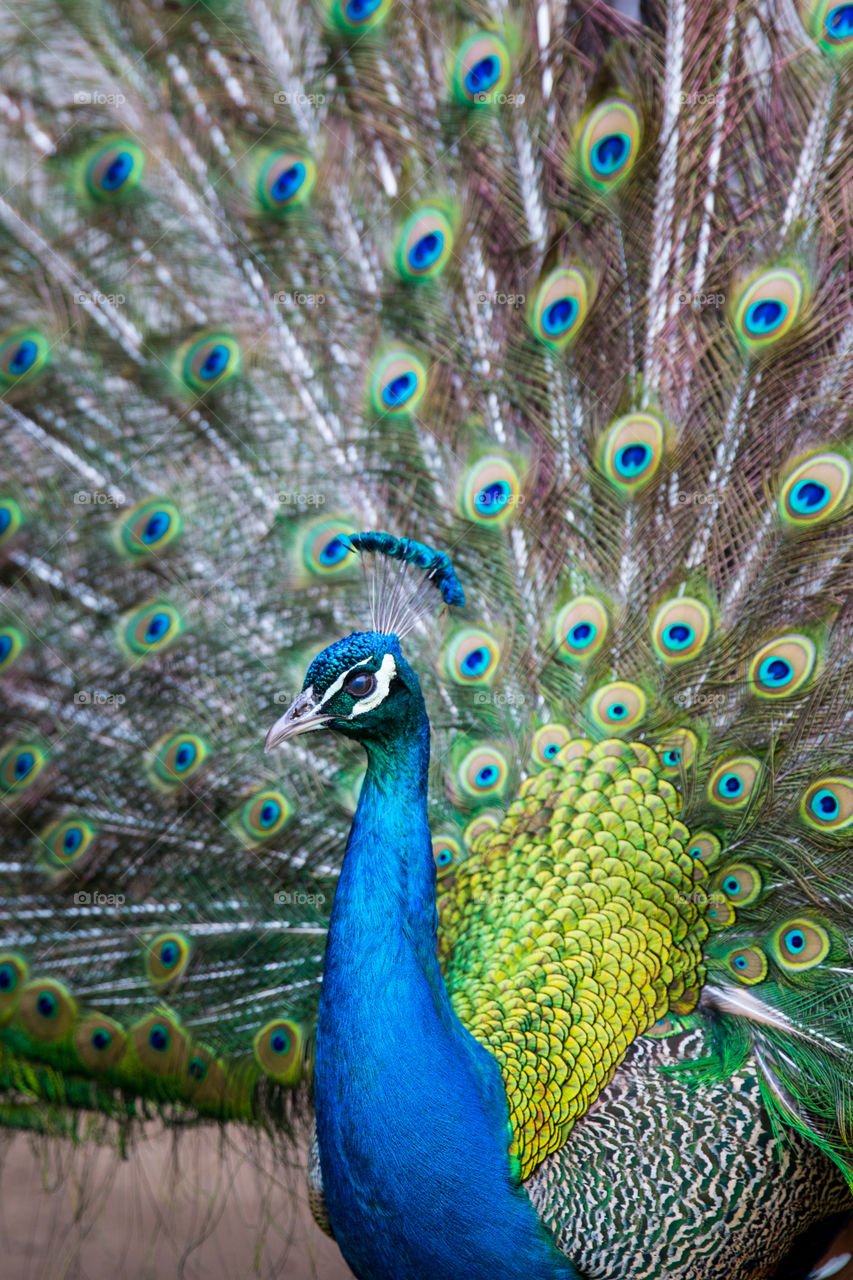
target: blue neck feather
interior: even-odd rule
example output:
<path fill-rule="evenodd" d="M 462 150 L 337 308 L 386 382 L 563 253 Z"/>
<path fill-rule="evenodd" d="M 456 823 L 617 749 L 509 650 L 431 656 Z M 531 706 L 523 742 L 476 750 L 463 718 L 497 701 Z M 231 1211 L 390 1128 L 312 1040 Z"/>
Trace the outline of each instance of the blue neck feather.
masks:
<path fill-rule="evenodd" d="M 435 874 L 427 816 L 429 724 L 419 692 L 409 720 L 392 740 L 368 744 L 368 766 L 332 911 L 320 1005 L 315 1077 L 318 1132 L 325 1197 L 337 1242 L 359 1280 L 572 1280 L 578 1273 L 555 1249 L 522 1188 L 513 1183 L 508 1155 L 508 1111 L 502 1079 L 496 1062 L 461 1025 L 453 1011 L 436 958 Z"/>

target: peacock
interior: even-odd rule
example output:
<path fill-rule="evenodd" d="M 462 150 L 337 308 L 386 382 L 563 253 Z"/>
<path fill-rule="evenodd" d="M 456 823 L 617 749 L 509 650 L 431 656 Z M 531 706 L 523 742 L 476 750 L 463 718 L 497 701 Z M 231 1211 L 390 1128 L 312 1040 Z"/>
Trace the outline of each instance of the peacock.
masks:
<path fill-rule="evenodd" d="M 60 1145 L 114 1144 L 133 1161 L 135 1134 L 153 1120 L 185 1143 L 191 1130 L 254 1134 L 307 1181 L 313 1213 L 359 1280 L 744 1280 L 838 1274 L 850 1254 L 831 1242 L 853 1217 L 853 424 L 853 5 L 839 0 L 644 0 L 633 16 L 597 0 L 323 0 L 38 0 L 4 14 L 0 39 L 0 412 L 3 428 L 0 504 L 0 898 L 0 1122 Z"/>

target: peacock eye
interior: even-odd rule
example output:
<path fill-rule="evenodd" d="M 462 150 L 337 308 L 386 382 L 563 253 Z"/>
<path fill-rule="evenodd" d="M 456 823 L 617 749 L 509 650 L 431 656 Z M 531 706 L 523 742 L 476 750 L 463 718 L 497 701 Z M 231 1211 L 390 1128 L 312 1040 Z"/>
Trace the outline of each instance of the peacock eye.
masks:
<path fill-rule="evenodd" d="M 345 690 L 353 697 L 361 698 L 373 693 L 377 686 L 376 675 L 371 672 L 365 671 L 356 673 L 347 680 L 344 685 Z"/>

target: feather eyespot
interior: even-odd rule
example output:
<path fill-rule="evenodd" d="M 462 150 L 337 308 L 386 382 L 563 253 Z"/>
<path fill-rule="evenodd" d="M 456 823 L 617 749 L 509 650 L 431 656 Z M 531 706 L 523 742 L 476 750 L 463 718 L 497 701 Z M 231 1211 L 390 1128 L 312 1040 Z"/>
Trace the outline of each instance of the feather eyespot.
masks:
<path fill-rule="evenodd" d="M 137 504 L 122 518 L 117 527 L 117 540 L 120 550 L 135 559 L 160 552 L 181 533 L 181 518 L 177 508 L 170 502 L 163 500 L 146 500 Z"/>
<path fill-rule="evenodd" d="M 501 455 L 494 454 L 480 458 L 469 470 L 464 478 L 460 504 L 462 513 L 466 518 L 484 526 L 503 524 L 512 516 L 521 502 L 521 486 L 517 472 L 509 460 Z"/>
<path fill-rule="evenodd" d="M 532 765 L 537 768 L 551 764 L 559 755 L 564 746 L 572 740 L 572 734 L 568 727 L 561 723 L 555 722 L 540 726 L 534 734 L 530 756 Z"/>
<path fill-rule="evenodd" d="M 49 356 L 50 350 L 46 337 L 36 329 L 24 326 L 11 329 L 0 335 L 0 387 L 10 387 L 36 376 L 46 366 Z"/>
<path fill-rule="evenodd" d="M 77 1015 L 76 1004 L 69 992 L 62 984 L 50 979 L 29 981 L 21 990 L 16 1017 L 27 1033 L 35 1040 L 53 1042 L 65 1037 L 74 1025 Z"/>
<path fill-rule="evenodd" d="M 196 395 L 203 396 L 227 383 L 239 374 L 242 361 L 241 350 L 236 340 L 225 332 L 209 331 L 184 344 L 178 351 L 175 364 L 177 376 L 184 387 Z"/>
<path fill-rule="evenodd" d="M 303 1029 L 295 1022 L 285 1019 L 278 1019 L 268 1023 L 258 1031 L 253 1041 L 254 1055 L 257 1063 L 265 1073 L 280 1084 L 296 1084 L 302 1077 L 309 1054 L 310 1047 Z"/>
<path fill-rule="evenodd" d="M 329 9 L 329 18 L 336 29 L 342 34 L 362 36 L 379 28 L 387 17 L 391 7 L 391 0 L 332 0 Z"/>
<path fill-rule="evenodd" d="M 182 616 L 174 606 L 162 601 L 154 601 L 127 614 L 120 620 L 118 631 L 119 644 L 129 657 L 137 657 L 162 651 L 171 645 L 181 635 L 185 628 Z"/>
<path fill-rule="evenodd" d="M 77 864 L 90 847 L 97 833 L 95 826 L 83 817 L 70 817 L 50 823 L 40 834 L 41 855 L 52 868 L 63 868 Z"/>
<path fill-rule="evenodd" d="M 823 927 L 811 921 L 803 919 L 794 919 L 783 924 L 773 934 L 772 941 L 775 958 L 782 967 L 790 971 L 796 971 L 808 969 L 818 964 L 827 956 L 831 946 L 829 934 Z"/>
<path fill-rule="evenodd" d="M 823 52 L 832 57 L 842 57 L 853 51 L 853 4 L 829 0 L 818 0 L 810 6 L 809 24 L 811 33 Z"/>
<path fill-rule="evenodd" d="M 3 496 L 0 500 L 0 546 L 11 540 L 23 524 L 23 514 L 20 506 L 13 498 Z"/>
<path fill-rule="evenodd" d="M 28 978 L 28 969 L 24 960 L 13 953 L 0 954 L 0 1026 L 4 1025 L 15 1015 L 21 991 Z"/>
<path fill-rule="evenodd" d="M 164 987 L 174 982 L 183 975 L 189 962 L 191 951 L 190 940 L 180 933 L 164 933 L 151 940 L 146 946 L 145 962 L 148 979 L 157 988 Z"/>
<path fill-rule="evenodd" d="M 452 71 L 452 89 L 455 100 L 465 106 L 475 107 L 492 105 L 507 87 L 510 74 L 510 61 L 509 52 L 504 42 L 493 32 L 477 32 L 465 39 L 457 49 L 454 57 Z"/>
<path fill-rule="evenodd" d="M 709 637 L 711 629 L 711 615 L 709 609 L 699 600 L 687 597 L 681 597 L 667 602 L 660 607 L 652 623 L 652 640 L 657 656 L 667 663 L 680 663 L 694 658 L 701 650 Z"/>
<path fill-rule="evenodd" d="M 824 453 L 812 456 L 800 463 L 785 480 L 779 499 L 779 510 L 783 522 L 791 530 L 800 530 L 829 518 L 843 506 L 850 487 L 851 467 L 847 459 L 838 454 Z"/>
<path fill-rule="evenodd" d="M 529 321 L 532 332 L 537 339 L 548 347 L 558 350 L 566 346 L 577 337 L 588 315 L 590 306 L 590 287 L 587 277 L 580 268 L 573 266 L 552 270 L 541 282 L 534 296 L 530 311 Z"/>
<path fill-rule="evenodd" d="M 601 687 L 593 696 L 590 703 L 590 712 L 593 719 L 599 727 L 608 731 L 626 731 L 635 727 L 642 719 L 646 710 L 646 695 L 638 686 L 628 682 L 616 681 Z"/>
<path fill-rule="evenodd" d="M 799 318 L 805 297 L 805 281 L 798 272 L 790 268 L 779 268 L 763 272 L 741 291 L 735 302 L 733 323 L 739 340 L 747 349 L 759 351 L 771 346 L 788 334 Z"/>
<path fill-rule="evenodd" d="M 808 824 L 816 829 L 828 831 L 839 831 L 848 827 L 853 821 L 853 778 L 838 776 L 828 776 L 815 781 L 806 791 L 801 802 L 800 811 L 801 815 Z"/>
<path fill-rule="evenodd" d="M 94 1015 L 81 1020 L 74 1032 L 74 1046 L 78 1056 L 86 1068 L 95 1072 L 108 1070 L 116 1066 L 123 1056 L 126 1048 L 127 1038 L 122 1027 L 115 1021 L 102 1015 Z"/>
<path fill-rule="evenodd" d="M 443 674 L 457 684 L 484 686 L 492 682 L 500 661 L 501 651 L 498 643 L 487 631 L 477 628 L 465 628 L 456 632 L 444 647 L 441 663 Z"/>
<path fill-rule="evenodd" d="M 749 985 L 760 983 L 766 977 L 768 970 L 767 960 L 763 952 L 758 947 L 740 947 L 728 953 L 726 957 L 726 963 L 730 971 L 739 981 Z"/>
<path fill-rule="evenodd" d="M 0 674 L 9 669 L 27 646 L 26 636 L 17 628 L 11 625 L 0 627 Z"/>
<path fill-rule="evenodd" d="M 388 417 L 397 417 L 413 413 L 423 398 L 427 385 L 427 371 L 423 362 L 411 351 L 398 348 L 387 352 L 376 361 L 370 377 L 370 404 L 375 412 Z"/>
<path fill-rule="evenodd" d="M 12 743 L 0 752 L 0 793 L 13 793 L 21 791 L 28 787 L 38 778 L 48 761 L 48 755 L 45 749 L 36 742 L 27 740 Z"/>
<path fill-rule="evenodd" d="M 594 596 L 579 596 L 561 608 L 554 619 L 553 639 L 557 647 L 555 656 L 562 661 L 573 664 L 584 663 L 601 650 L 608 632 L 608 616 L 603 604 Z"/>
<path fill-rule="evenodd" d="M 292 815 L 292 809 L 286 798 L 280 792 L 272 790 L 263 790 L 249 797 L 232 818 L 232 825 L 244 844 L 253 845 L 269 840 L 280 832 Z"/>
<path fill-rule="evenodd" d="M 483 745 L 476 747 L 466 753 L 455 772 L 462 797 L 469 802 L 495 799 L 503 793 L 507 783 L 509 772 L 508 762 L 503 752 L 496 747 Z"/>
<path fill-rule="evenodd" d="M 708 785 L 708 796 L 712 803 L 727 809 L 739 809 L 747 804 L 755 788 L 759 776 L 760 762 L 754 757 L 743 756 L 731 759 L 717 766 L 711 775 Z"/>
<path fill-rule="evenodd" d="M 716 873 L 709 885 L 711 892 L 721 892 L 733 906 L 746 906 L 757 900 L 762 890 L 762 878 L 758 869 L 750 864 L 740 863 L 731 865 Z"/>
<path fill-rule="evenodd" d="M 673 731 L 657 748 L 662 768 L 664 777 L 678 777 L 691 767 L 695 759 L 698 746 L 698 739 L 692 731 L 685 729 Z"/>
<path fill-rule="evenodd" d="M 355 532 L 354 527 L 335 519 L 325 519 L 311 525 L 306 531 L 302 544 L 302 562 L 305 568 L 312 576 L 320 578 L 338 577 L 351 573 L 356 566 L 358 558 L 353 552 L 348 540 Z"/>
<path fill-rule="evenodd" d="M 582 126 L 578 145 L 581 172 L 589 185 L 599 192 L 615 189 L 629 174 L 638 157 L 641 138 L 641 128 L 638 114 L 628 102 L 620 99 L 610 99 L 602 103 L 587 116 Z"/>
<path fill-rule="evenodd" d="M 112 139 L 95 147 L 83 160 L 83 184 L 89 197 L 99 203 L 110 203 L 125 199 L 141 182 L 145 160 L 143 150 L 131 139 L 125 137 Z"/>
<path fill-rule="evenodd" d="M 722 851 L 722 844 L 718 837 L 709 831 L 699 831 L 691 836 L 687 848 L 688 855 L 706 865 L 713 865 L 718 859 Z"/>
<path fill-rule="evenodd" d="M 437 205 L 426 205 L 413 213 L 402 226 L 397 235 L 394 258 L 397 271 L 403 279 L 414 282 L 434 278 L 444 270 L 452 253 L 454 241 L 454 231 L 447 213 Z"/>
<path fill-rule="evenodd" d="M 316 168 L 310 156 L 305 153 L 294 151 L 271 151 L 262 159 L 256 181 L 256 193 L 261 206 L 267 213 L 284 214 L 304 204 L 310 198 L 316 179 Z"/>
<path fill-rule="evenodd" d="M 750 662 L 749 679 L 753 691 L 760 696 L 771 698 L 787 696 L 795 692 L 808 680 L 814 669 L 816 658 L 816 649 L 814 643 L 804 635 L 790 634 L 779 637 L 762 647 Z"/>
<path fill-rule="evenodd" d="M 612 424 L 602 442 L 600 450 L 600 467 L 602 472 L 615 488 L 624 494 L 629 495 L 639 490 L 652 480 L 658 469 L 663 458 L 665 434 L 662 420 L 653 414 L 635 413 L 619 418 Z"/>
<path fill-rule="evenodd" d="M 478 814 L 466 824 L 463 834 L 463 838 L 467 849 L 473 853 L 477 850 L 478 843 L 486 839 L 500 828 L 500 815 L 494 812 L 484 812 Z"/>
<path fill-rule="evenodd" d="M 188 1054 L 188 1043 L 185 1031 L 164 1009 L 145 1018 L 130 1029 L 129 1039 L 137 1058 L 143 1067 L 161 1077 L 181 1079 L 184 1075 Z"/>
<path fill-rule="evenodd" d="M 210 753 L 209 743 L 199 735 L 187 732 L 172 732 L 160 738 L 146 755 L 145 764 L 149 779 L 161 790 L 171 791 L 196 773 Z"/>
<path fill-rule="evenodd" d="M 438 879 L 445 876 L 455 869 L 460 860 L 461 854 L 461 849 L 458 841 L 454 836 L 438 834 L 432 838 L 432 851 Z"/>

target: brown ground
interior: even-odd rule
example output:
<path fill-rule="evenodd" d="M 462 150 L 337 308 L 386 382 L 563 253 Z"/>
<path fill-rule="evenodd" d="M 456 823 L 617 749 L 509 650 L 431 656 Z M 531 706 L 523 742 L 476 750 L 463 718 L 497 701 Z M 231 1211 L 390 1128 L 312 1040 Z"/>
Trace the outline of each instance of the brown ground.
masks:
<path fill-rule="evenodd" d="M 0 1278 L 8 1280 L 189 1280 L 353 1280 L 335 1244 L 317 1229 L 308 1211 L 302 1169 L 269 1174 L 273 1161 L 259 1162 L 238 1135 L 226 1135 L 224 1148 L 217 1131 L 183 1133 L 178 1157 L 168 1134 L 158 1133 L 143 1140 L 126 1161 L 112 1150 L 14 1135 L 0 1150 Z"/>

